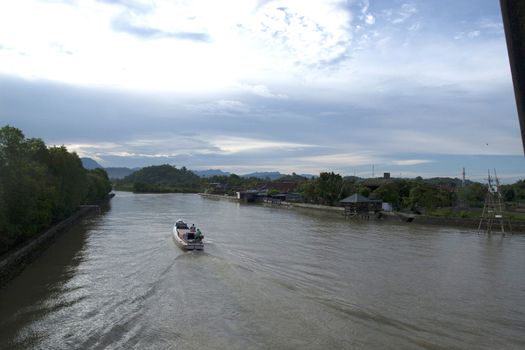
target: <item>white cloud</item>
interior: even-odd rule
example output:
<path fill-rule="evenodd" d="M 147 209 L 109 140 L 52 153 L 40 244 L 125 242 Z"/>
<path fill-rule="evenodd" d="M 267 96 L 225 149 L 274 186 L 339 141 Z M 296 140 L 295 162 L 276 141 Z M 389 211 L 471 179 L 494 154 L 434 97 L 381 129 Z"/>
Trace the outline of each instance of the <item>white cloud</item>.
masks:
<path fill-rule="evenodd" d="M 214 153 L 220 152 L 220 150 L 202 138 L 195 136 L 174 135 L 165 133 L 159 134 L 132 138 L 126 141 L 116 142 L 85 143 L 79 144 L 66 144 L 68 150 L 76 152 L 79 156 L 93 158 L 105 165 L 104 160 L 110 157 L 154 158 L 172 158 L 184 155 L 194 155 Z"/>
<path fill-rule="evenodd" d="M 407 166 L 425 164 L 434 162 L 433 160 L 415 159 L 408 159 L 406 160 L 395 160 L 391 161 L 392 164 L 402 166 Z"/>
<path fill-rule="evenodd" d="M 224 99 L 220 100 L 198 104 L 190 104 L 186 105 L 186 109 L 192 112 L 214 115 L 235 114 L 240 116 L 244 115 L 250 111 L 250 107 L 246 104 L 237 100 Z"/>
<path fill-rule="evenodd" d="M 417 31 L 419 30 L 421 26 L 419 22 L 417 23 L 415 23 L 408 27 L 408 30 L 411 31 Z"/>
<path fill-rule="evenodd" d="M 374 154 L 369 152 L 365 153 L 344 153 L 323 155 L 313 156 L 309 156 L 296 158 L 302 162 L 309 162 L 317 164 L 317 166 L 322 166 L 330 168 L 337 168 L 347 166 L 355 166 L 366 165 L 376 163 L 382 161 L 378 156 Z"/>
<path fill-rule="evenodd" d="M 369 14 L 365 16 L 365 22 L 370 25 L 376 24 L 375 23 L 375 17 L 372 15 Z"/>
<path fill-rule="evenodd" d="M 408 3 L 406 3 L 401 6 L 400 10 L 395 13 L 394 18 L 391 19 L 391 23 L 396 24 L 400 24 L 405 22 L 414 15 L 418 12 L 418 11 L 415 5 Z"/>
<path fill-rule="evenodd" d="M 340 10 L 339 1 L 298 2 L 294 1 L 271 1 L 260 7 L 254 16 L 242 22 L 240 26 L 240 33 L 244 35 L 246 40 L 254 41 L 260 50 L 271 58 L 270 64 L 280 65 L 289 70 L 297 71 L 294 67 L 306 66 L 310 69 L 327 64 L 344 56 L 351 42 L 351 34 L 349 25 L 351 19 L 348 12 Z"/>
<path fill-rule="evenodd" d="M 471 31 L 466 34 L 467 37 L 471 38 L 475 38 L 479 36 L 480 35 L 480 31 L 476 30 L 475 31 Z"/>
<path fill-rule="evenodd" d="M 27 78 L 53 80 L 74 84 L 116 87 L 126 89 L 204 92 L 234 87 L 244 80 L 276 79 L 280 81 L 294 74 L 304 74 L 313 68 L 344 58 L 351 42 L 349 13 L 340 9 L 340 1 L 299 2 L 295 1 L 269 1 L 258 7 L 258 1 L 232 0 L 213 2 L 202 0 L 175 2 L 163 0 L 152 2 L 127 2 L 126 6 L 92 0 L 80 2 L 42 2 L 35 0 L 22 0 L 0 4 L 0 45 L 11 50 L 0 50 L 0 73 L 22 76 Z M 252 92 L 270 97 L 263 84 L 255 83 Z M 302 65 L 307 66 L 308 70 L 298 69 Z"/>
<path fill-rule="evenodd" d="M 271 92 L 267 86 L 260 84 L 253 85 L 247 84 L 239 84 L 239 88 L 242 90 L 247 91 L 256 95 L 259 96 L 267 98 L 287 99 L 289 97 L 285 94 L 280 94 Z"/>
<path fill-rule="evenodd" d="M 242 137 L 220 136 L 212 136 L 208 138 L 209 142 L 219 149 L 221 151 L 227 153 L 236 153 L 249 151 L 268 150 L 279 150 L 281 151 L 302 149 L 312 147 L 314 145 L 295 143 L 248 138 Z"/>

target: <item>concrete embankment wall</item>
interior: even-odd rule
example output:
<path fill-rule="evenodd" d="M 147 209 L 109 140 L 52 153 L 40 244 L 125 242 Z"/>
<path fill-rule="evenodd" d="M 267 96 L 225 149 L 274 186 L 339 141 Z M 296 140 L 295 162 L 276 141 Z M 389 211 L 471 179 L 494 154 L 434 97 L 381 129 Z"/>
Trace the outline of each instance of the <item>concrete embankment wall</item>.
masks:
<path fill-rule="evenodd" d="M 343 214 L 344 212 L 344 208 L 340 207 L 336 207 L 320 205 L 303 203 L 282 202 L 280 205 L 286 206 L 294 208 L 299 208 L 317 210 L 326 211 Z"/>
<path fill-rule="evenodd" d="M 220 195 L 203 193 L 199 193 L 200 196 L 210 199 L 225 200 L 231 201 L 234 202 L 240 202 L 240 200 L 236 197 L 224 195 Z"/>
<path fill-rule="evenodd" d="M 340 207 L 336 207 L 319 205 L 302 203 L 282 202 L 278 202 L 274 203 L 270 202 L 256 202 L 265 205 L 269 205 L 283 207 L 291 207 L 308 209 L 329 211 L 332 212 L 338 212 L 343 213 L 345 208 Z M 226 200 L 236 202 L 241 202 L 241 200 L 233 196 L 219 195 L 199 193 L 200 196 L 211 199 Z"/>
<path fill-rule="evenodd" d="M 83 217 L 92 212 L 100 210 L 99 204 L 103 204 L 113 197 L 114 193 L 105 199 L 99 201 L 97 205 L 88 205 L 82 206 L 68 218 L 56 224 L 36 237 L 0 257 L 0 287 L 3 286 L 22 271 L 25 267 L 36 259 L 49 246 L 50 246 L 57 237 L 59 235 L 71 227 Z"/>

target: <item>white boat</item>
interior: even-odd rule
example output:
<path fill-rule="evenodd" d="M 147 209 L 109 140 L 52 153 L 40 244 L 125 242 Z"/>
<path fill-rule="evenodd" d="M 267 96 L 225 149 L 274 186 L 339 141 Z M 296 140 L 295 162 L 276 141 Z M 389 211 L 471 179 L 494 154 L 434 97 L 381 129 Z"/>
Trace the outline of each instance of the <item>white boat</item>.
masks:
<path fill-rule="evenodd" d="M 203 241 L 203 236 L 199 237 L 196 237 L 196 232 L 188 227 L 188 226 L 183 220 L 179 219 L 175 224 L 173 228 L 173 236 L 175 241 L 182 249 L 187 250 L 203 250 L 204 246 Z"/>

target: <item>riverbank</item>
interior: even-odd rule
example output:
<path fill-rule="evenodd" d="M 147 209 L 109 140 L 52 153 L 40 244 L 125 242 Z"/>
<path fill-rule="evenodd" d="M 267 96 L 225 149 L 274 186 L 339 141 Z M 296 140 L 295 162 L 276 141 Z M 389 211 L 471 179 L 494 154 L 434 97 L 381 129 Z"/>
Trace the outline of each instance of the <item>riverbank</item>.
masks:
<path fill-rule="evenodd" d="M 480 221 L 480 218 L 458 218 L 440 217 L 421 215 L 415 215 L 413 222 L 418 224 L 431 225 L 444 226 L 461 227 L 473 229 L 478 229 Z M 505 233 L 521 234 L 525 233 L 525 222 L 521 221 L 510 221 L 512 222 L 504 221 L 504 227 Z M 501 227 L 499 221 L 495 221 L 493 224 L 493 232 L 497 233 L 501 232 Z M 483 223 L 482 230 L 486 227 Z"/>
<path fill-rule="evenodd" d="M 241 200 L 236 197 L 225 195 L 221 195 L 202 193 L 198 193 L 200 196 L 208 199 L 225 200 L 233 202 L 241 202 L 239 201 Z"/>
<path fill-rule="evenodd" d="M 282 207 L 290 207 L 310 209 L 327 211 L 339 213 L 343 213 L 345 208 L 340 207 L 326 206 L 313 204 L 301 203 L 283 202 L 285 201 L 279 202 L 273 202 L 267 201 L 269 202 L 262 202 L 263 205 L 277 206 Z M 225 200 L 233 202 L 245 202 L 234 196 L 199 193 L 200 196 L 209 199 L 221 200 Z M 256 203 L 261 204 L 261 201 Z"/>
<path fill-rule="evenodd" d="M 442 217 L 424 215 L 410 214 L 394 212 L 381 212 L 380 219 L 370 216 L 369 219 L 405 222 L 407 225 L 412 223 L 426 225 L 442 226 L 459 227 L 473 229 L 478 229 L 480 218 L 464 218 Z M 285 208 L 296 208 L 337 213 L 343 215 L 345 208 L 303 203 L 281 202 L 263 202 L 262 205 Z M 505 224 L 505 233 L 525 233 L 525 222 L 519 221 L 512 221 L 509 227 L 508 221 Z M 205 194 L 200 193 L 201 196 L 209 199 L 224 200 L 239 202 L 241 201 L 237 198 L 233 196 Z M 495 223 L 493 226 L 493 232 L 500 232 L 500 228 L 499 223 Z"/>
<path fill-rule="evenodd" d="M 96 202 L 95 204 L 87 205 L 83 205 L 75 212 L 67 218 L 54 225 L 27 242 L 0 256 L 0 288 L 2 287 L 21 272 L 27 265 L 31 263 L 47 249 L 59 235 L 63 233 L 81 219 L 92 212 L 100 210 L 100 206 L 106 203 L 116 195 L 110 194 L 105 198 Z"/>

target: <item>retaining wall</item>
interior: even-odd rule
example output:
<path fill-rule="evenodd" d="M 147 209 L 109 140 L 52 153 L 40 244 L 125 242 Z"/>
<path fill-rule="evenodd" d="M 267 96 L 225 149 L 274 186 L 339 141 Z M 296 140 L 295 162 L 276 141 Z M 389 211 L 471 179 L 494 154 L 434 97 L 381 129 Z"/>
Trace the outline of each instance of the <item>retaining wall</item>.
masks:
<path fill-rule="evenodd" d="M 97 202 L 97 205 L 85 205 L 81 207 L 69 217 L 54 225 L 47 230 L 39 234 L 34 238 L 0 257 L 0 287 L 4 286 L 6 283 L 16 276 L 29 264 L 42 254 L 45 249 L 52 244 L 56 237 L 68 229 L 89 213 L 100 210 L 99 204 L 106 202 L 115 195 L 111 194 L 104 199 Z"/>

